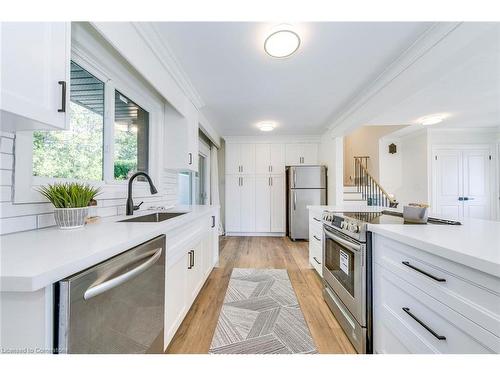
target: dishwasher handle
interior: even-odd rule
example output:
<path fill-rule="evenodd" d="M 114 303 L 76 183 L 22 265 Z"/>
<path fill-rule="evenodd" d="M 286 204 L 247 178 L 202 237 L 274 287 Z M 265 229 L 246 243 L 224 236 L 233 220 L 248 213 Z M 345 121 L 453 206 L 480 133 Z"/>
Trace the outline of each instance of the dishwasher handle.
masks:
<path fill-rule="evenodd" d="M 120 285 L 124 283 L 145 271 L 151 267 L 161 257 L 162 253 L 162 247 L 154 250 L 154 254 L 146 261 L 131 270 L 116 277 L 108 280 L 97 285 L 91 287 L 86 290 L 83 296 L 85 300 L 88 300 L 107 291 Z"/>

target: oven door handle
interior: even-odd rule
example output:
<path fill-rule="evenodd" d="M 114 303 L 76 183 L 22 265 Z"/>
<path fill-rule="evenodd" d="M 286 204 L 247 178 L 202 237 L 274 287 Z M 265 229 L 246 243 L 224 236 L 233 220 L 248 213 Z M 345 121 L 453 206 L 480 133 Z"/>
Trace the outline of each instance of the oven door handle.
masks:
<path fill-rule="evenodd" d="M 347 248 L 357 252 L 360 252 L 362 249 L 361 245 L 356 244 L 346 240 L 336 235 L 330 231 L 325 228 L 324 227 L 325 236 L 326 236 L 334 241 L 339 243 Z"/>

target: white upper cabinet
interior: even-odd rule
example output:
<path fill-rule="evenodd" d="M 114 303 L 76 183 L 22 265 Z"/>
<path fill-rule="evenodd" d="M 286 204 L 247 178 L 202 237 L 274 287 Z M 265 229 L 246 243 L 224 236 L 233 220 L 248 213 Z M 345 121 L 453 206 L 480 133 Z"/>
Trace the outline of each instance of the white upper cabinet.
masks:
<path fill-rule="evenodd" d="M 271 144 L 256 144 L 255 149 L 255 158 L 256 162 L 255 165 L 255 174 L 265 174 L 270 173 L 270 164 Z"/>
<path fill-rule="evenodd" d="M 286 157 L 286 165 L 292 166 L 299 165 L 314 165 L 318 164 L 318 145 L 315 143 L 308 143 L 300 144 L 286 144 L 286 151 L 285 149 Z"/>
<path fill-rule="evenodd" d="M 245 144 L 227 143 L 226 146 L 226 174 L 255 174 L 256 156 L 256 144 Z"/>
<path fill-rule="evenodd" d="M 274 174 L 280 174 L 285 173 L 285 144 L 270 144 L 270 172 Z"/>
<path fill-rule="evenodd" d="M 164 151 L 165 169 L 184 170 L 198 171 L 198 149 L 199 145 L 198 128 L 198 111 L 190 102 L 185 112 L 181 114 L 172 107 L 167 105 L 165 112 Z"/>
<path fill-rule="evenodd" d="M 284 144 L 256 144 L 255 157 L 256 162 L 255 169 L 255 174 L 279 174 L 284 173 L 285 169 L 285 149 Z"/>
<path fill-rule="evenodd" d="M 71 23 L 46 22 L 14 23 L 0 23 L 1 43 L 1 99 L 0 103 L 2 126 L 2 130 L 61 129 L 67 128 L 69 123 L 69 99 L 70 89 L 69 85 L 71 50 Z"/>

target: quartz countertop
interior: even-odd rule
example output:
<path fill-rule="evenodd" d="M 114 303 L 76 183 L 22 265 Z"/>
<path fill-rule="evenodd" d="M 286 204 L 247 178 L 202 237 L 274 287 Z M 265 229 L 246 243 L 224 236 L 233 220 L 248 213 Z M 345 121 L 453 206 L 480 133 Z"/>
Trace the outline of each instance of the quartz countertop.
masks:
<path fill-rule="evenodd" d="M 189 223 L 198 218 L 211 215 L 218 215 L 219 206 L 177 206 L 167 210 L 174 212 L 187 212 L 187 213 L 162 222 L 155 223 L 119 222 L 129 216 L 119 216 L 103 219 L 100 223 L 89 224 L 80 229 L 70 230 L 62 230 L 55 227 L 5 235 L 0 237 L 0 291 L 35 291 L 89 267 L 162 234 L 168 234 L 169 231 Z M 144 210 L 135 213 L 135 216 L 147 215 L 157 211 Z"/>
<path fill-rule="evenodd" d="M 456 226 L 451 225 L 421 224 L 368 224 L 368 230 L 377 234 L 425 251 L 500 278 L 500 221 L 473 219 L 461 220 L 462 225 Z M 388 208 L 368 206 L 345 205 L 347 206 L 308 206 L 309 210 L 318 211 L 325 210 L 351 212 L 355 211 L 364 212 L 377 212 Z"/>

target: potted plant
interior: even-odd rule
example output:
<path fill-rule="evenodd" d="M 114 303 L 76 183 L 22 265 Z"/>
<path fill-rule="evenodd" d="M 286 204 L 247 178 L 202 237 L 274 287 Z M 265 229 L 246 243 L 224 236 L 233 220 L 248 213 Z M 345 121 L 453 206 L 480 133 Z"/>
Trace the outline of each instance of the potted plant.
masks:
<path fill-rule="evenodd" d="M 62 229 L 70 229 L 84 227 L 86 217 L 88 216 L 88 207 L 91 202 L 100 192 L 100 188 L 95 188 L 87 184 L 77 183 L 56 183 L 56 184 L 44 186 L 37 190 L 50 201 L 54 205 L 55 209 L 54 213 L 56 224 Z"/>

